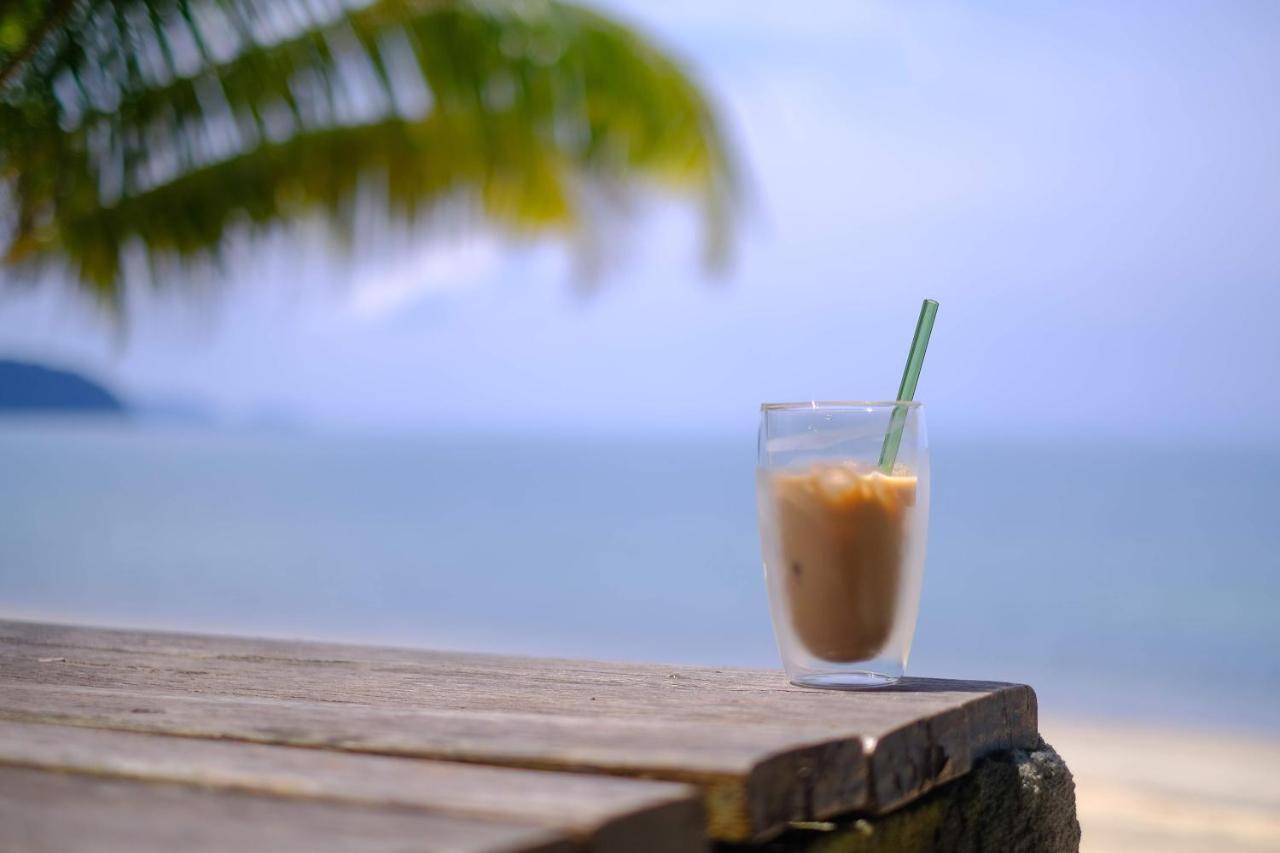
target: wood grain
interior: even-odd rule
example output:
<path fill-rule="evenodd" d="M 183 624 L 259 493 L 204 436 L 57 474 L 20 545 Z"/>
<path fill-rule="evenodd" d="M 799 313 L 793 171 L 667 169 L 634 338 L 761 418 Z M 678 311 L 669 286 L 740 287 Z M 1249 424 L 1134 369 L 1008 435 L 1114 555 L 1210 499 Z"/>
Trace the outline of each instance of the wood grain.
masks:
<path fill-rule="evenodd" d="M 159 784 L 0 766 L 0 849 L 7 851 L 41 851 L 109 853 L 173 853 L 224 853 L 231 850 L 305 851 L 315 853 L 446 851 L 453 853 L 496 853 L 500 851 L 571 853 L 574 843 L 545 828 L 468 819 L 388 806 L 377 807 L 273 797 L 230 791 L 210 791 L 187 785 Z"/>
<path fill-rule="evenodd" d="M 578 848 L 605 853 L 648 850 L 697 851 L 706 849 L 701 798 L 693 787 L 670 783 L 396 758 L 33 723 L 0 721 L 0 765 L 149 781 L 182 783 L 211 788 L 418 810 L 548 828 L 575 841 Z"/>
<path fill-rule="evenodd" d="M 1029 687 L 996 683 L 917 680 L 874 692 L 848 693 L 792 688 L 779 672 L 535 659 L 225 637 L 204 637 L 0 621 L 0 717 L 545 769 L 582 771 L 694 782 L 705 790 L 710 832 L 717 838 L 744 839 L 775 831 L 788 821 L 820 819 L 851 810 L 889 810 L 970 769 L 977 758 L 995 751 L 1035 745 L 1036 699 Z"/>

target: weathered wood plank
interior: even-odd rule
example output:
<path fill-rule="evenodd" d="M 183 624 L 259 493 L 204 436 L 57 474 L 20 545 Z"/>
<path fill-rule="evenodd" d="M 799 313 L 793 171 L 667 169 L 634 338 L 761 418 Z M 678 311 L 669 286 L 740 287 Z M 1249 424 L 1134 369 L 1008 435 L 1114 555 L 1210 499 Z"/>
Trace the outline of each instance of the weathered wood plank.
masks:
<path fill-rule="evenodd" d="M 188 785 L 150 783 L 0 766 L 0 849 L 21 853 L 28 851 L 154 853 L 223 853 L 230 850 L 306 851 L 310 853 L 445 851 L 452 853 L 570 853 L 576 845 L 546 828 L 427 813 L 419 810 L 272 797 L 241 792 L 208 790 Z"/>
<path fill-rule="evenodd" d="M 563 770 L 578 770 L 691 781 L 705 788 L 712 834 L 737 839 L 775 830 L 789 820 L 818 819 L 849 810 L 886 811 L 968 771 L 976 759 L 991 752 L 1036 743 L 1035 693 L 1021 685 L 921 680 L 870 693 L 843 693 L 792 688 L 778 672 L 546 660 L 233 638 L 204 637 L 0 622 L 0 716 L 40 720 Z M 163 713 L 132 713 L 135 706 Z"/>
<path fill-rule="evenodd" d="M 602 853 L 657 850 L 697 851 L 706 849 L 701 798 L 694 787 L 672 783 L 417 760 L 44 724 L 0 721 L 0 765 L 161 782 L 187 783 L 212 788 L 412 809 L 542 827 L 573 838 L 581 848 Z"/>
<path fill-rule="evenodd" d="M 708 810 L 740 821 L 745 813 L 787 815 L 804 805 L 787 799 L 798 796 L 797 779 L 820 775 L 815 768 L 849 766 L 823 753 L 844 748 L 843 744 L 797 747 L 793 732 L 758 729 L 717 733 L 714 726 L 642 721 L 595 721 L 583 718 L 422 711 L 343 704 L 201 696 L 7 683 L 0 677 L 0 718 L 211 738 L 230 738 L 248 741 L 403 756 L 430 757 L 522 767 L 570 767 L 581 770 L 692 781 L 702 787 Z M 758 800 L 773 795 L 780 799 L 764 806 L 747 802 L 748 778 L 777 783 L 768 789 L 758 785 L 749 792 Z M 757 773 L 752 762 L 767 754 L 771 743 L 780 753 L 766 772 Z M 863 785 L 861 775 L 852 773 L 844 784 Z M 641 757 L 638 744 L 650 744 L 652 753 Z M 720 827 L 710 819 L 709 828 L 718 832 Z M 746 837 L 746 829 L 728 837 Z"/>

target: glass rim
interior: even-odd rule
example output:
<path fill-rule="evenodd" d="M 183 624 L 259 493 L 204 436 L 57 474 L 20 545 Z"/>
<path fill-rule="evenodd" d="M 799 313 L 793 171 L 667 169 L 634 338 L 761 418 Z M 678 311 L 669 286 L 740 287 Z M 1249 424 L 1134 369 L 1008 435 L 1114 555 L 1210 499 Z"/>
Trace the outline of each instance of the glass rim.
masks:
<path fill-rule="evenodd" d="M 923 402 L 911 400 L 895 401 L 878 400 L 880 401 L 806 401 L 796 402 L 762 403 L 760 407 L 762 412 L 783 411 L 827 411 L 870 410 L 901 407 L 910 409 L 923 408 Z"/>

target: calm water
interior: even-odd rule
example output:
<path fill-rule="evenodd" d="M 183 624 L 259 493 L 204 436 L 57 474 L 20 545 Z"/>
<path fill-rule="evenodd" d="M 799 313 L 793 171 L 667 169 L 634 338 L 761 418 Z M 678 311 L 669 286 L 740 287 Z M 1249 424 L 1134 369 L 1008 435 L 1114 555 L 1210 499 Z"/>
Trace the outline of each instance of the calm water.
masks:
<path fill-rule="evenodd" d="M 246 434 L 12 423 L 0 427 L 0 615 L 558 655 L 777 666 L 758 557 L 753 496 L 754 436 L 646 442 L 557 438 L 418 436 L 389 438 Z M 920 623 L 910 669 L 915 674 L 1024 680 L 1036 685 L 1045 711 L 1280 731 L 1280 451 L 1244 453 L 1229 466 L 1206 467 L 1209 448 L 987 447 L 934 442 L 933 524 Z"/>

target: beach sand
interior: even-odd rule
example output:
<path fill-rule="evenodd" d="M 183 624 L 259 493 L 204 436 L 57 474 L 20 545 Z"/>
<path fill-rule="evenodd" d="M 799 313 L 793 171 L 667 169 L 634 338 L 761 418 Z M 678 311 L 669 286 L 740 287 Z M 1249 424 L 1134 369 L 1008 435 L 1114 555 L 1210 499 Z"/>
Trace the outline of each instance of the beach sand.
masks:
<path fill-rule="evenodd" d="M 1088 853 L 1110 853 L 1114 851 L 1213 851 L 1217 853 L 1280 851 L 1280 740 L 1204 731 L 1099 723 L 1085 720 L 1049 718 L 1041 721 L 1041 732 L 1064 758 L 1076 781 L 1078 810 L 1083 833 L 1082 850 Z"/>

